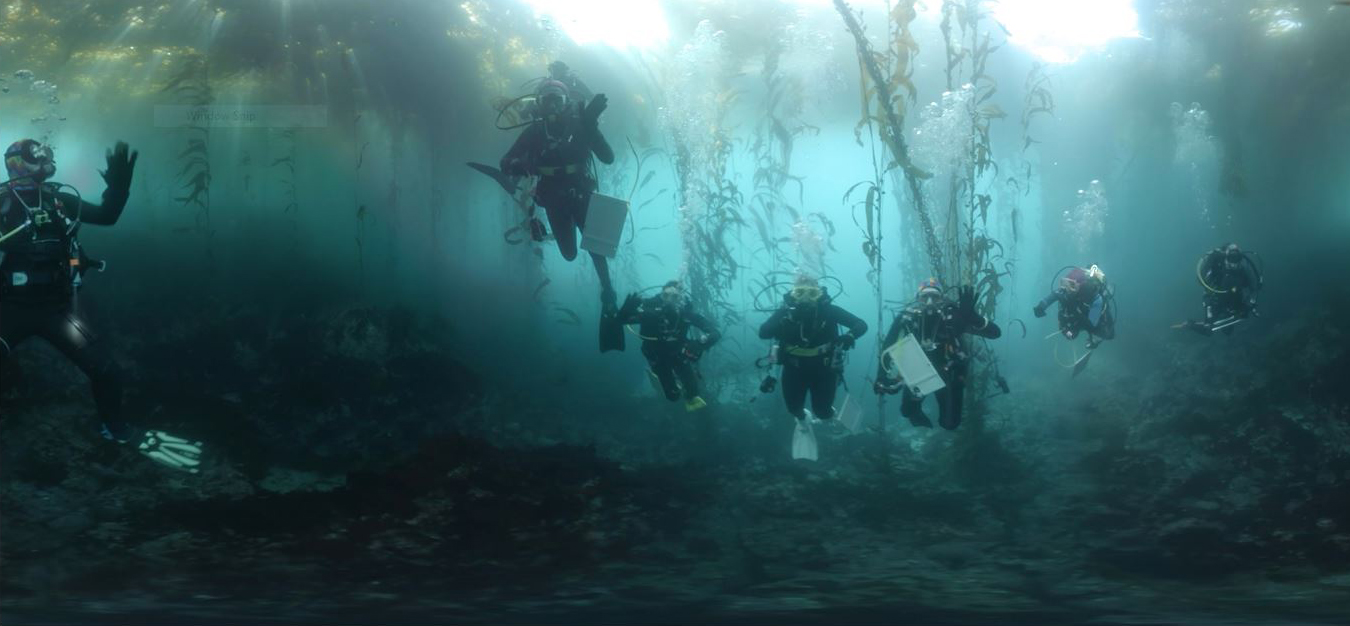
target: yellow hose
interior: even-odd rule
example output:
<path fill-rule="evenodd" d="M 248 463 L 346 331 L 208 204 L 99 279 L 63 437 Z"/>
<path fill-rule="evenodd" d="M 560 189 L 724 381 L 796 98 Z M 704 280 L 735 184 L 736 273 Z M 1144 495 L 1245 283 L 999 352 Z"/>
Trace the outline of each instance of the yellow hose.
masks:
<path fill-rule="evenodd" d="M 641 335 L 638 331 L 634 330 L 632 325 L 624 325 L 624 327 L 628 332 L 641 339 L 647 341 L 655 341 L 659 339 L 655 337 L 648 337 Z"/>
<path fill-rule="evenodd" d="M 1062 363 L 1059 358 L 1059 343 L 1055 342 L 1052 346 L 1052 352 L 1053 358 L 1057 365 L 1065 369 L 1071 369 L 1075 366 L 1077 358 L 1076 350 L 1072 349 L 1072 344 L 1070 344 L 1071 350 L 1071 354 L 1073 357 L 1068 365 Z"/>
<path fill-rule="evenodd" d="M 1210 292 L 1218 294 L 1228 293 L 1228 291 L 1213 289 L 1204 279 L 1202 269 L 1206 256 L 1202 256 L 1198 261 L 1196 267 L 1196 272 L 1197 278 L 1204 288 Z"/>

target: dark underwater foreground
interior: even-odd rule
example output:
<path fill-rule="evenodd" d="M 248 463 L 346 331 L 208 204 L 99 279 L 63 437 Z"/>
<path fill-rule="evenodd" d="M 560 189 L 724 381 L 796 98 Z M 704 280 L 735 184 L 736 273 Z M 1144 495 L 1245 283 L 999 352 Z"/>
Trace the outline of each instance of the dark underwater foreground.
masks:
<path fill-rule="evenodd" d="M 53 351 L 29 345 L 6 372 L 0 438 L 0 621 L 4 624 L 676 624 L 920 623 L 925 624 L 1339 624 L 1350 620 L 1350 325 L 1332 304 L 1226 342 L 1177 335 L 1158 341 L 1150 368 L 1116 369 L 1101 361 L 1084 375 L 1097 393 L 1065 399 L 1058 380 L 1019 380 L 1014 394 L 995 400 L 989 417 L 914 446 L 872 435 L 822 437 L 821 463 L 796 465 L 786 457 L 789 431 L 776 397 L 713 407 L 695 416 L 647 396 L 607 394 L 560 403 L 506 389 L 455 360 L 447 324 L 395 309 L 335 308 L 282 315 L 258 308 L 221 309 L 190 324 L 144 318 L 118 345 L 131 380 L 128 412 L 207 441 L 215 455 L 200 477 L 174 474 L 98 440 L 85 388 Z"/>

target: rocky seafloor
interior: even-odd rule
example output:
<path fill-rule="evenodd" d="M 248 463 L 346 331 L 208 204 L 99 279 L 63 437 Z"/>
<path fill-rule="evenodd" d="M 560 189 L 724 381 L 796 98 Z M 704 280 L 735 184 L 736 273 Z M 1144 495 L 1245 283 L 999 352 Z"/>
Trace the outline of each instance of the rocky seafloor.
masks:
<path fill-rule="evenodd" d="M 1102 358 L 1078 381 L 1094 393 L 1057 394 L 1058 380 L 1024 380 L 958 433 L 910 434 L 908 428 L 852 435 L 823 428 L 820 463 L 792 463 L 783 449 L 790 429 L 770 403 L 717 403 L 694 417 L 646 395 L 612 398 L 574 411 L 504 390 L 458 361 L 437 323 L 394 310 L 349 307 L 280 317 L 244 308 L 188 323 L 165 319 L 118 345 L 128 372 L 128 408 L 155 426 L 208 440 L 213 452 L 199 476 L 168 472 L 98 438 L 79 377 L 46 348 L 28 346 L 4 373 L 0 431 L 0 623 L 324 624 L 347 623 L 926 623 L 1337 624 L 1350 620 L 1350 329 L 1323 309 L 1224 342 L 1179 336 L 1156 340 L 1155 367 L 1127 369 Z"/>

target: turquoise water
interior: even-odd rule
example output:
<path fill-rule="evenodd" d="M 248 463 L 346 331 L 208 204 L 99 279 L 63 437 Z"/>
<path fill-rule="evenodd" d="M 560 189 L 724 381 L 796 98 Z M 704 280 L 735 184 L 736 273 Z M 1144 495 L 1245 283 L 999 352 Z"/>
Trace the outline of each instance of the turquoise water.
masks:
<path fill-rule="evenodd" d="M 178 474 L 100 438 L 86 378 L 40 339 L 16 346 L 0 377 L 0 618 L 15 623 L 473 623 L 1338 623 L 1346 620 L 1350 461 L 1345 240 L 1349 236 L 1350 6 L 1309 0 L 894 1 L 374 2 L 308 0 L 100 2 L 10 0 L 0 7 L 0 145 L 31 137 L 53 147 L 58 180 L 99 202 L 106 149 L 123 140 L 139 153 L 126 210 L 115 226 L 81 228 L 80 241 L 108 270 L 86 275 L 78 304 L 118 369 L 127 420 L 203 441 L 202 472 Z M 497 168 L 537 106 L 536 90 L 557 60 L 582 82 L 571 104 L 608 97 L 597 125 L 616 157 L 581 161 L 601 193 L 629 203 L 625 227 L 608 269 L 619 301 L 676 279 L 724 336 L 698 363 L 706 409 L 690 413 L 654 389 L 634 326 L 622 351 L 598 351 L 602 285 L 587 252 L 567 261 L 531 175 L 500 183 L 465 163 Z M 899 414 L 899 397 L 872 393 L 884 332 L 932 276 L 953 300 L 960 285 L 975 285 L 977 312 L 1002 328 L 1002 338 L 962 340 L 973 361 L 959 430 L 917 428 Z M 793 423 L 779 392 L 760 393 L 770 346 L 757 332 L 800 275 L 818 278 L 836 304 L 869 324 L 843 368 L 835 406 L 856 408 L 856 429 L 818 424 L 819 461 L 792 460 Z M 1087 347 L 1032 311 L 1068 266 L 1101 268 L 1114 295 L 1115 333 L 1075 375 Z M 1197 261 L 1231 241 L 1250 253 L 1262 279 L 1254 317 L 1210 337 L 1172 328 L 1204 316 Z M 550 232 L 533 241 L 532 217 Z"/>

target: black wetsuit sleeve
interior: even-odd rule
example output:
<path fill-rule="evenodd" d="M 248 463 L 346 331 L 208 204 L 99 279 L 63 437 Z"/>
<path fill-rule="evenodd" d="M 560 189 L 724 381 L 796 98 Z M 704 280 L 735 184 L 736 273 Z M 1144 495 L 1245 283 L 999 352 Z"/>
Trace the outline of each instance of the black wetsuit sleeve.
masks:
<path fill-rule="evenodd" d="M 500 168 L 503 173 L 513 176 L 525 175 L 530 162 L 534 159 L 534 148 L 537 142 L 535 138 L 538 133 L 536 124 L 528 127 L 523 130 L 507 153 L 503 156 L 500 162 Z M 520 161 L 518 164 L 513 161 Z"/>
<path fill-rule="evenodd" d="M 703 332 L 706 336 L 706 344 L 710 346 L 720 340 L 721 334 L 713 323 L 703 316 L 690 311 L 687 315 L 687 319 L 690 324 Z"/>
<path fill-rule="evenodd" d="M 825 313 L 827 321 L 846 327 L 855 339 L 861 338 L 867 332 L 868 327 L 865 321 L 837 306 L 831 304 L 826 307 Z"/>
<path fill-rule="evenodd" d="M 968 326 L 965 330 L 966 333 L 990 339 L 998 339 L 1001 335 L 1001 329 L 996 323 L 982 316 L 978 316 L 979 321 Z"/>
<path fill-rule="evenodd" d="M 108 188 L 103 193 L 101 206 L 82 201 L 78 196 L 60 191 L 56 195 L 63 205 L 63 211 L 70 219 L 77 219 L 83 223 L 105 226 L 110 226 L 116 224 L 124 210 L 129 196 L 130 191 Z"/>
<path fill-rule="evenodd" d="M 1061 303 L 1063 295 L 1062 290 L 1056 289 L 1038 303 L 1038 308 L 1046 309 L 1052 304 Z"/>
<path fill-rule="evenodd" d="M 598 127 L 588 129 L 588 133 L 590 137 L 590 149 L 601 162 L 605 164 L 613 164 L 615 157 L 614 152 Z"/>
<path fill-rule="evenodd" d="M 1218 270 L 1221 266 L 1220 262 L 1222 257 L 1222 253 L 1218 251 L 1211 251 L 1202 262 L 1200 270 L 1204 282 L 1211 287 L 1216 288 L 1220 278 Z"/>
<path fill-rule="evenodd" d="M 780 308 L 773 313 L 770 318 L 763 323 L 759 330 L 759 337 L 762 339 L 774 339 L 782 335 L 788 322 L 786 309 Z"/>
<path fill-rule="evenodd" d="M 905 326 L 903 315 L 898 315 L 894 319 L 887 332 L 881 346 L 883 352 L 898 341 L 901 333 Z M 885 363 L 886 357 L 884 352 L 878 363 L 876 381 L 885 381 L 889 378 L 886 372 Z"/>

